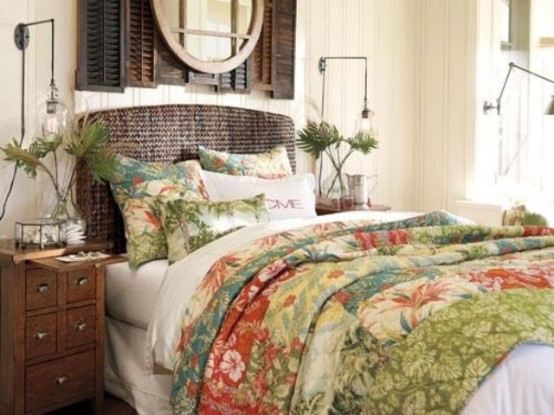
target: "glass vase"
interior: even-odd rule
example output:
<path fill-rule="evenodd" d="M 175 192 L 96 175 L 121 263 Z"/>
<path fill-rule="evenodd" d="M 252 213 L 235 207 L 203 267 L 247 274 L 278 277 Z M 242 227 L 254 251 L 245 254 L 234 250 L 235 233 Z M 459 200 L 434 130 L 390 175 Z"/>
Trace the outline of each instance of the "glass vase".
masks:
<path fill-rule="evenodd" d="M 66 223 L 66 230 L 71 229 L 84 235 L 86 231 L 86 222 L 83 211 L 80 208 L 74 201 L 69 190 L 64 196 L 58 198 L 56 205 L 52 211 L 50 217 L 55 219 L 62 220 Z"/>
<path fill-rule="evenodd" d="M 340 171 L 333 170 L 325 179 L 322 184 L 322 197 L 334 210 L 349 210 L 352 206 L 352 198 L 348 184 L 347 176 Z"/>

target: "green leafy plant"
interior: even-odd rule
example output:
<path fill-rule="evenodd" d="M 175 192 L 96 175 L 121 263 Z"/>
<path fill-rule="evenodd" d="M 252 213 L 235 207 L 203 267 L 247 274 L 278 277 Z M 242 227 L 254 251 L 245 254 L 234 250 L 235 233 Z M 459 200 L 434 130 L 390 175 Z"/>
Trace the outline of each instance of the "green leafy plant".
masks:
<path fill-rule="evenodd" d="M 315 159 L 320 161 L 319 166 L 319 194 L 322 195 L 322 187 L 321 183 L 322 165 L 320 158 L 325 154 L 332 164 L 334 171 L 329 191 L 338 181 L 340 185 L 341 191 L 346 189 L 342 174 L 345 163 L 354 152 L 360 152 L 364 155 L 368 155 L 374 149 L 378 149 L 378 140 L 369 133 L 363 131 L 359 131 L 352 137 L 343 137 L 340 133 L 335 125 L 325 122 L 318 123 L 310 120 L 304 128 L 298 132 L 297 147 L 311 155 Z M 346 147 L 347 149 L 346 153 L 342 156 L 341 151 Z M 329 196 L 328 192 L 325 196 Z"/>
<path fill-rule="evenodd" d="M 114 153 L 106 146 L 109 135 L 107 130 L 101 121 L 93 120 L 86 115 L 79 119 L 73 120 L 63 134 L 47 138 L 37 138 L 26 148 L 22 147 L 15 139 L 10 143 L 0 149 L 4 152 L 6 161 L 13 162 L 27 173 L 31 178 L 35 178 L 39 171 L 44 172 L 49 178 L 53 185 L 58 202 L 68 199 L 77 180 L 77 167 L 86 164 L 91 173 L 93 180 L 97 182 L 110 179 L 115 175 L 117 164 Z M 59 149 L 72 157 L 62 166 L 59 159 Z M 53 161 L 53 166 L 45 160 L 51 154 Z M 62 168 L 67 174 L 63 174 L 63 184 L 60 175 Z"/>

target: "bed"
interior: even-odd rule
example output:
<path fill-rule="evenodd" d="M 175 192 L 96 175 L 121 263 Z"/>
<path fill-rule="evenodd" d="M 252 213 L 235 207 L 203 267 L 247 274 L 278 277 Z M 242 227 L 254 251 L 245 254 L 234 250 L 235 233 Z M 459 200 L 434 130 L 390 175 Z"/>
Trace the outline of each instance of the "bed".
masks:
<path fill-rule="evenodd" d="M 341 213 L 312 219 L 271 222 L 240 229 L 216 240 L 169 266 L 165 260 L 154 261 L 131 271 L 125 263 L 110 266 L 107 273 L 107 297 L 106 390 L 134 405 L 139 414 L 171 414 L 173 406 L 178 413 L 409 413 L 519 414 L 548 413 L 554 411 L 554 298 L 554 255 L 552 231 L 544 228 L 478 228 L 444 212 L 422 215 L 406 212 Z M 97 113 L 110 129 L 114 146 L 125 155 L 147 161 L 174 162 L 198 157 L 198 144 L 233 153 L 258 153 L 283 144 L 294 170 L 294 123 L 286 116 L 245 109 L 197 105 L 172 105 L 109 110 Z M 113 240 L 116 253 L 125 250 L 122 218 L 107 186 L 93 185 L 84 173 L 79 184 L 79 200 L 89 224 L 89 237 Z"/>

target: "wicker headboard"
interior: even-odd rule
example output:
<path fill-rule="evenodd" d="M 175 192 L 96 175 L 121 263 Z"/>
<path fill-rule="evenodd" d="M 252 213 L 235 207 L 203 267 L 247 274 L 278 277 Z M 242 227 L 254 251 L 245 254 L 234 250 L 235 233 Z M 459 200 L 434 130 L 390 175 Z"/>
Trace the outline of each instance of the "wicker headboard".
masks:
<path fill-rule="evenodd" d="M 187 105 L 186 104 L 134 107 L 101 111 L 90 115 L 101 118 L 110 131 L 110 144 L 114 145 L 118 153 L 144 161 L 175 162 L 198 158 L 198 144 L 218 150 L 239 153 L 252 153 L 265 151 L 277 145 L 286 146 L 293 170 L 296 166 L 295 153 L 295 130 L 293 120 L 287 116 L 242 108 L 208 105 Z M 108 184 L 93 185 L 87 172 L 81 172 L 77 190 L 77 202 L 84 212 L 87 223 L 87 238 L 113 241 L 115 253 L 125 252 L 125 242 L 123 224 L 120 212 L 112 196 Z"/>

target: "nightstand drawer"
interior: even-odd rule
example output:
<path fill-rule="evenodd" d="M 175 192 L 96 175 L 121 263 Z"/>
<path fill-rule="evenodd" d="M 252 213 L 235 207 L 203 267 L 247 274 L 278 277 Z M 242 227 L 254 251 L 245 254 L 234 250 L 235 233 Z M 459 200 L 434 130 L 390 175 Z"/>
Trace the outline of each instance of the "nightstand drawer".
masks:
<path fill-rule="evenodd" d="M 74 347 L 95 342 L 96 338 L 96 313 L 95 306 L 89 306 L 85 307 L 81 307 L 67 311 L 67 341 L 66 345 L 68 349 Z"/>
<path fill-rule="evenodd" d="M 94 299 L 96 295 L 96 290 L 95 267 L 89 267 L 84 269 L 76 270 L 68 272 L 67 283 L 67 303 L 71 303 L 85 300 Z"/>
<path fill-rule="evenodd" d="M 69 403 L 95 396 L 95 352 L 92 350 L 87 352 L 81 353 L 50 362 L 28 367 L 25 376 L 25 410 L 30 411 L 59 404 Z"/>
<path fill-rule="evenodd" d="M 45 356 L 56 352 L 57 347 L 57 317 L 56 313 L 51 313 L 49 314 L 27 318 L 25 328 L 25 354 L 27 359 L 41 356 Z"/>
<path fill-rule="evenodd" d="M 42 269 L 33 269 L 26 272 L 26 310 L 33 310 L 57 305 L 57 274 L 54 272 Z"/>

